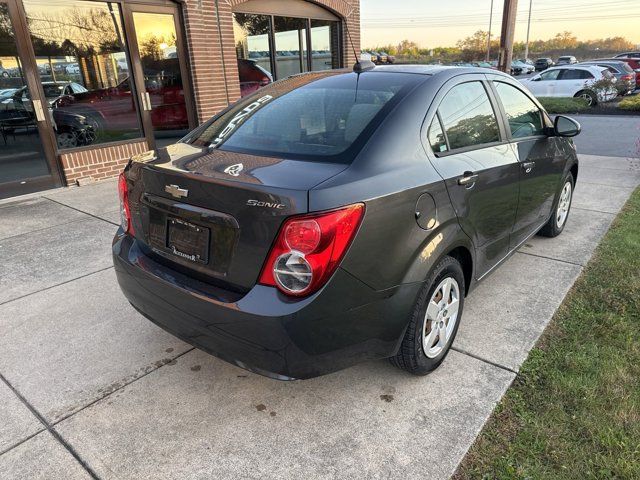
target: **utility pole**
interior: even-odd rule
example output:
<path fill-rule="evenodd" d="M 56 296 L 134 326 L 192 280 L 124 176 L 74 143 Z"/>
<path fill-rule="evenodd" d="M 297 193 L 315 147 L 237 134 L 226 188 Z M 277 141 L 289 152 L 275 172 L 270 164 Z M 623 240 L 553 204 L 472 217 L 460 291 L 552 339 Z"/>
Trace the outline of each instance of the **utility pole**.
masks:
<path fill-rule="evenodd" d="M 488 35 L 487 48 L 486 61 L 489 62 L 490 60 L 491 42 L 492 24 L 493 8 L 494 0 L 491 0 L 490 14 L 489 25 Z"/>
<path fill-rule="evenodd" d="M 527 32 L 526 38 L 525 53 L 525 60 L 527 60 L 529 55 L 529 43 L 530 29 L 531 23 L 532 5 L 532 1 L 534 0 L 530 0 L 528 19 Z"/>
<path fill-rule="evenodd" d="M 500 42 L 500 47 L 498 69 L 506 73 L 510 73 L 513 51 L 513 46 L 518 0 L 504 0 L 504 4 Z"/>

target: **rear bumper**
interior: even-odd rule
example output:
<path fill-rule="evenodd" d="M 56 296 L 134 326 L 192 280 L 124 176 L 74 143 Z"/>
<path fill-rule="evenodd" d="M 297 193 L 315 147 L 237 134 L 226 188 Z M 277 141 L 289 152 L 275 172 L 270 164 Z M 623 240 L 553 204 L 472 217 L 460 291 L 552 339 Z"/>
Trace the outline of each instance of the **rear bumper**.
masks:
<path fill-rule="evenodd" d="M 305 379 L 329 373 L 366 360 L 391 356 L 397 351 L 421 284 L 411 284 L 380 292 L 374 290 L 339 268 L 325 287 L 308 298 L 293 300 L 282 295 L 275 288 L 257 285 L 243 297 L 198 281 L 167 268 L 144 254 L 135 239 L 119 231 L 113 242 L 113 258 L 118 281 L 123 292 L 131 304 L 146 317 L 164 329 L 185 341 L 213 355 L 248 370 L 278 379 Z"/>

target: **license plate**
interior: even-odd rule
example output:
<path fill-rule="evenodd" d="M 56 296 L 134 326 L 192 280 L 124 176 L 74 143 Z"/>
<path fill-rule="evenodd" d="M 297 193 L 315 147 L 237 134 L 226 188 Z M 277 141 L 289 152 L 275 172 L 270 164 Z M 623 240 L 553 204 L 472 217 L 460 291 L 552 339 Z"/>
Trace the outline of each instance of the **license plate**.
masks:
<path fill-rule="evenodd" d="M 167 221 L 167 248 L 175 255 L 189 261 L 206 264 L 208 262 L 208 258 L 210 235 L 210 229 L 175 218 L 169 218 Z"/>

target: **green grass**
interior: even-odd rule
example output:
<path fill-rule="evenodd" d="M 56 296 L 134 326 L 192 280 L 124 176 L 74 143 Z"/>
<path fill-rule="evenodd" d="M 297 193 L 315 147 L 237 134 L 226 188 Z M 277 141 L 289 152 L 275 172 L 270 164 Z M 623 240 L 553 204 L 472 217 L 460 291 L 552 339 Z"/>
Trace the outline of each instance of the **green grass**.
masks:
<path fill-rule="evenodd" d="M 555 114 L 576 113 L 590 109 L 585 99 L 577 98 L 540 97 L 538 99 L 550 115 L 551 114 Z"/>
<path fill-rule="evenodd" d="M 640 111 L 640 94 L 638 94 L 633 96 L 627 97 L 620 101 L 618 107 L 625 110 L 636 111 Z"/>
<path fill-rule="evenodd" d="M 637 189 L 619 216 L 524 364 L 519 374 L 483 430 L 455 475 L 454 479 L 640 479 L 640 189 Z"/>

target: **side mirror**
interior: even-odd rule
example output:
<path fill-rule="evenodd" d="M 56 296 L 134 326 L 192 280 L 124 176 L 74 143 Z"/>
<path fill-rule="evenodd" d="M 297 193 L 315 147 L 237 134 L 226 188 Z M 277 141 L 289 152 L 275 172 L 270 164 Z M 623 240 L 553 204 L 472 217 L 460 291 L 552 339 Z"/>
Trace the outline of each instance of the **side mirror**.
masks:
<path fill-rule="evenodd" d="M 578 135 L 581 131 L 581 125 L 575 120 L 569 117 L 559 115 L 555 117 L 554 124 L 554 131 L 556 136 L 565 137 L 573 137 Z"/>
<path fill-rule="evenodd" d="M 531 81 L 539 81 L 541 80 L 541 76 L 535 76 L 531 78 Z"/>

